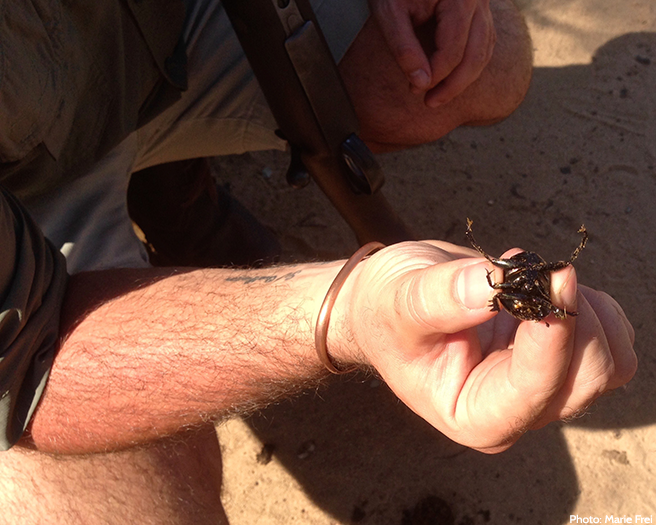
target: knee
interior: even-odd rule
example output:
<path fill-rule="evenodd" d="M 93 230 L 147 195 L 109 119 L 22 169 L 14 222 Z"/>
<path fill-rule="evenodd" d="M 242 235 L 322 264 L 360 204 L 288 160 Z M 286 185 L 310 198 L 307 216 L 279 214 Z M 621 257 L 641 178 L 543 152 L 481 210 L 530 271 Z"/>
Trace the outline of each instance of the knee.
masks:
<path fill-rule="evenodd" d="M 481 123 L 494 122 L 501 120 L 508 116 L 518 107 L 525 97 L 531 81 L 533 66 L 533 51 L 532 42 L 524 18 L 511 0 L 493 0 L 491 4 L 497 35 L 497 40 L 493 57 L 486 71 L 487 80 L 486 87 L 495 102 L 489 105 L 496 114 L 475 116 L 473 120 L 477 120 Z"/>
<path fill-rule="evenodd" d="M 532 42 L 524 18 L 511 0 L 492 0 L 490 5 L 494 16 L 497 38 L 492 58 L 479 78 L 453 102 L 454 128 L 461 125 L 474 126 L 490 125 L 503 120 L 515 111 L 524 99 L 529 88 L 533 69 L 533 53 Z"/>
<path fill-rule="evenodd" d="M 340 64 L 340 69 L 361 125 L 361 136 L 375 152 L 382 152 L 435 141 L 461 125 L 490 124 L 503 119 L 512 113 L 525 97 L 530 82 L 532 70 L 532 44 L 523 18 L 511 0 L 491 0 L 491 8 L 494 16 L 497 39 L 493 56 L 481 75 L 460 94 L 449 102 L 437 108 L 427 108 L 423 94 L 411 93 L 407 80 L 389 51 L 386 42 L 375 22 L 369 20 Z"/>

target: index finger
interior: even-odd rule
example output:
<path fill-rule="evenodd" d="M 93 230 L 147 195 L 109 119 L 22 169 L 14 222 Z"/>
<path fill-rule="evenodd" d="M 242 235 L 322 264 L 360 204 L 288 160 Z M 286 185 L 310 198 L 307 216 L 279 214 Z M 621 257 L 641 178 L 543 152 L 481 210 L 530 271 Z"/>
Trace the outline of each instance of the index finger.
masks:
<path fill-rule="evenodd" d="M 569 316 L 564 319 L 549 318 L 549 322 L 521 322 L 516 332 L 508 381 L 532 404 L 533 417 L 537 417 L 557 393 L 566 380 L 569 367 L 573 354 L 575 338 L 576 317 Z M 576 312 L 577 290 L 576 272 L 571 265 L 564 269 L 554 273 L 554 286 L 558 291 L 559 306 L 569 312 Z"/>
<path fill-rule="evenodd" d="M 395 2 L 379 2 L 373 7 L 378 25 L 395 60 L 407 78 L 414 91 L 422 92 L 430 88 L 430 72 L 431 68 L 427 57 L 419 40 L 416 35 L 410 13 Z"/>
<path fill-rule="evenodd" d="M 434 36 L 436 49 L 430 58 L 431 76 L 431 85 L 436 85 L 447 77 L 461 62 L 465 54 L 474 12 L 473 0 L 445 0 L 437 4 L 435 14 L 437 25 Z"/>
<path fill-rule="evenodd" d="M 436 87 L 429 91 L 426 97 L 426 103 L 430 108 L 446 103 L 461 93 L 471 84 L 478 79 L 491 59 L 496 39 L 496 31 L 489 11 L 478 10 L 473 17 L 464 53 L 461 60 L 445 79 L 440 82 Z"/>

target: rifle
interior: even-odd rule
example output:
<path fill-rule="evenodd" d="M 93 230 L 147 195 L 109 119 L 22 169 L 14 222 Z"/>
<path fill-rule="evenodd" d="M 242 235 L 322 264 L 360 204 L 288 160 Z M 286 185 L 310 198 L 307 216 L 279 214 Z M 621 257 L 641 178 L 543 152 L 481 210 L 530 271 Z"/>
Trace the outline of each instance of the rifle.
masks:
<path fill-rule="evenodd" d="M 278 134 L 290 143 L 291 161 L 286 180 L 294 187 L 303 187 L 313 179 L 352 229 L 360 245 L 375 240 L 388 244 L 413 239 L 413 235 L 393 210 L 380 190 L 384 180 L 382 171 L 374 156 L 358 136 L 358 121 L 334 60 L 317 22 L 309 0 L 223 0 L 224 7 L 279 127 Z"/>

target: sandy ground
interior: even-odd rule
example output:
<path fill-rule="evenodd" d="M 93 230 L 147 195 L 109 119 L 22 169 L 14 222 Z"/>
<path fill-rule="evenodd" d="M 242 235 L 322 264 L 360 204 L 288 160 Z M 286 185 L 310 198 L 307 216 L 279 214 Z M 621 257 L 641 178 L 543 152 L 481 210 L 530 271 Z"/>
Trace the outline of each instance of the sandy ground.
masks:
<path fill-rule="evenodd" d="M 380 382 L 366 376 L 337 379 L 326 388 L 268 409 L 246 421 L 232 420 L 219 428 L 225 463 L 224 502 L 233 525 L 324 524 L 558 524 L 569 523 L 571 515 L 608 522 L 606 517 L 656 517 L 656 359 L 652 348 L 656 325 L 651 319 L 656 308 L 656 180 L 656 2 L 652 0 L 519 0 L 534 38 L 536 71 L 529 95 L 520 109 L 507 121 L 487 129 L 460 129 L 437 142 L 415 150 L 379 157 L 387 175 L 386 196 L 418 235 L 464 244 L 465 217 L 474 218 L 478 240 L 496 256 L 511 246 L 525 247 L 553 260 L 565 258 L 578 242 L 577 228 L 584 222 L 592 238 L 576 265 L 581 282 L 608 292 L 621 303 L 636 328 L 640 370 L 628 388 L 601 399 L 584 418 L 529 433 L 507 452 L 489 457 L 454 444 L 409 412 Z M 353 236 L 315 186 L 297 192 L 285 186 L 286 155 L 267 153 L 222 159 L 219 170 L 231 179 L 235 194 L 279 234 L 289 258 L 338 257 L 352 253 L 356 246 Z"/>

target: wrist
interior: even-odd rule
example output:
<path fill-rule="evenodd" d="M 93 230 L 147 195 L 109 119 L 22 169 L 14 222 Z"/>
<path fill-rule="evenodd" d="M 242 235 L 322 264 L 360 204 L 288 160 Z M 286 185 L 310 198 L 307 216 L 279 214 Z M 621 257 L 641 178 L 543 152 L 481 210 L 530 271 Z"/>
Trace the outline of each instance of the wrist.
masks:
<path fill-rule="evenodd" d="M 358 249 L 343 265 L 328 288 L 317 315 L 315 330 L 315 346 L 319 360 L 330 371 L 337 374 L 351 371 L 364 360 L 356 345 L 351 322 L 355 319 L 356 315 L 352 310 L 354 305 L 353 292 L 362 261 L 375 252 L 383 248 L 383 244 L 376 242 L 371 242 Z"/>

